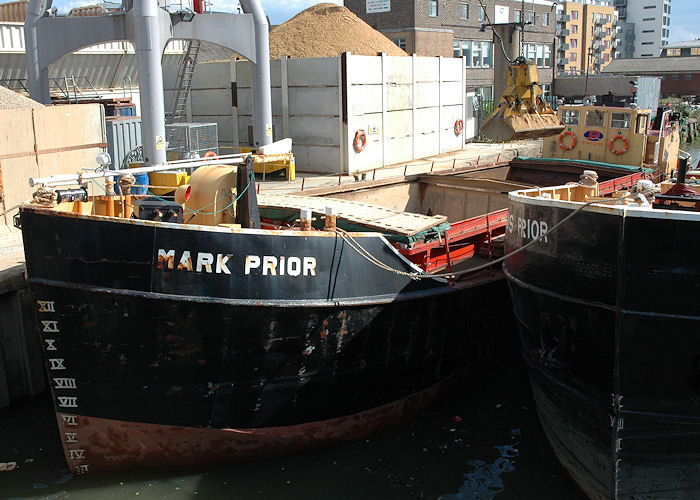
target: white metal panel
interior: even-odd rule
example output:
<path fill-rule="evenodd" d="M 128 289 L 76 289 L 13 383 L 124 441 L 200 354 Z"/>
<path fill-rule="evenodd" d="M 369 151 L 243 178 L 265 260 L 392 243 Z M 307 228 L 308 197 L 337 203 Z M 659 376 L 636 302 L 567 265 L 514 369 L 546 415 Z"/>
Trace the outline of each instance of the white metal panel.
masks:
<path fill-rule="evenodd" d="M 440 143 L 441 149 L 440 153 L 448 152 L 453 151 L 460 150 L 462 141 L 462 135 L 456 135 L 452 126 L 450 128 L 441 132 L 441 136 Z"/>

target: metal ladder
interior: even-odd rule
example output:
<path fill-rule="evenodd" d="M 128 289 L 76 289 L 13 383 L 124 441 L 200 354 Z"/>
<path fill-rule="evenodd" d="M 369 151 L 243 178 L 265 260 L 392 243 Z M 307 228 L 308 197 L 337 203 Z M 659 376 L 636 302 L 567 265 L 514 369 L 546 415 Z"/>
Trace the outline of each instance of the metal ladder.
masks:
<path fill-rule="evenodd" d="M 187 102 L 188 101 L 193 77 L 201 44 L 200 40 L 190 40 L 178 72 L 176 83 L 176 93 L 170 113 L 168 113 L 169 123 L 175 123 L 179 122 L 186 116 Z"/>

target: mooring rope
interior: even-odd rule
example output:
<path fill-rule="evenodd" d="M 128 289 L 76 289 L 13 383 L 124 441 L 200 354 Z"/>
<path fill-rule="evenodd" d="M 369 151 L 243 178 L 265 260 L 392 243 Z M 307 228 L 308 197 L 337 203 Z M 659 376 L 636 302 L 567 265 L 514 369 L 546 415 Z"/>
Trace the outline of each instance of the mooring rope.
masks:
<path fill-rule="evenodd" d="M 132 174 L 124 174 L 119 177 L 118 182 L 122 194 L 126 195 L 130 195 L 131 188 L 136 184 L 136 177 Z"/>
<path fill-rule="evenodd" d="M 54 189 L 41 187 L 34 191 L 32 198 L 32 203 L 46 207 L 54 207 L 57 203 L 57 194 Z"/>
<path fill-rule="evenodd" d="M 628 191 L 624 196 L 618 198 L 594 199 L 578 207 L 547 231 L 531 241 L 515 250 L 499 258 L 479 266 L 456 272 L 431 274 L 427 273 L 408 272 L 396 269 L 380 261 L 368 251 L 356 240 L 349 233 L 336 227 L 335 231 L 347 244 L 361 256 L 379 268 L 386 270 L 395 274 L 408 277 L 415 280 L 423 279 L 444 278 L 452 278 L 484 270 L 501 263 L 511 257 L 521 252 L 542 240 L 545 236 L 550 235 L 558 229 L 565 223 L 584 209 L 593 204 L 600 203 L 609 203 L 613 202 L 618 203 L 631 195 Z M 653 188 L 640 190 L 636 194 L 646 197 L 652 194 L 659 187 L 653 186 Z"/>

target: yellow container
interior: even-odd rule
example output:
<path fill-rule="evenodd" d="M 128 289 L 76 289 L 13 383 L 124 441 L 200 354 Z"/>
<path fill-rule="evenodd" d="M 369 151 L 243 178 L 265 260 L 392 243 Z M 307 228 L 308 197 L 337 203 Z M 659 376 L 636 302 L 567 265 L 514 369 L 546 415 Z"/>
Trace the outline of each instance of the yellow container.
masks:
<path fill-rule="evenodd" d="M 150 190 L 153 194 L 161 196 L 173 192 L 178 187 L 187 183 L 189 179 L 187 172 L 181 171 L 163 171 L 159 172 L 149 172 L 149 178 Z"/>

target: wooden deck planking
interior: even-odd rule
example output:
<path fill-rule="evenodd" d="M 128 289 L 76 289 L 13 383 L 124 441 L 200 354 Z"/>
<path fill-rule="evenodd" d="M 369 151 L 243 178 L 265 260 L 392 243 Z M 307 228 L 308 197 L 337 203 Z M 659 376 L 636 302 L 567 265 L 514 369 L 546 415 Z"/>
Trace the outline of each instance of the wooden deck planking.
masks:
<path fill-rule="evenodd" d="M 309 209 L 316 214 L 324 215 L 326 207 L 332 207 L 338 217 L 349 222 L 388 232 L 409 236 L 420 232 L 447 221 L 447 217 L 440 215 L 430 216 L 407 212 L 398 211 L 376 205 L 339 199 L 322 197 L 310 197 L 269 193 L 258 193 L 258 205 L 262 207 L 299 210 L 303 208 Z"/>

